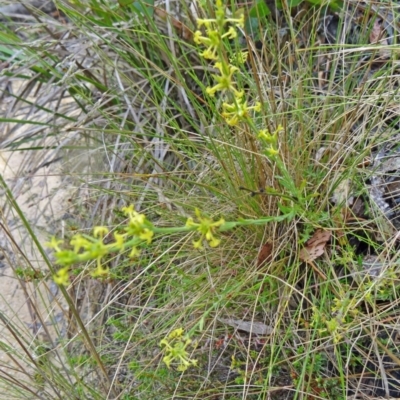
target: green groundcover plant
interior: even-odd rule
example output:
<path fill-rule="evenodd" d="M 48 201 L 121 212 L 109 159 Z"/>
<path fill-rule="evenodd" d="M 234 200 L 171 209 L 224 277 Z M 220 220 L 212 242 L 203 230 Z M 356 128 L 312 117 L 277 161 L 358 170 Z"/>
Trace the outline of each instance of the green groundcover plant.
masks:
<path fill-rule="evenodd" d="M 262 111 L 262 103 L 245 98 L 245 91 L 238 88 L 234 76 L 240 72 L 240 68 L 231 64 L 225 47 L 227 39 L 237 39 L 237 28 L 244 28 L 244 13 L 238 18 L 227 18 L 226 7 L 221 1 L 216 1 L 215 18 L 197 20 L 198 29 L 205 28 L 205 34 L 198 30 L 194 33 L 194 41 L 199 47 L 199 54 L 207 60 L 212 60 L 219 74 L 213 75 L 215 85 L 206 88 L 205 92 L 212 98 L 220 92 L 223 100 L 221 113 L 227 124 L 234 127 L 243 124 L 249 127 L 251 132 L 258 138 L 266 156 L 282 173 L 281 182 L 288 191 L 289 204 L 281 205 L 282 214 L 258 219 L 242 219 L 235 221 L 226 221 L 222 218 L 216 221 L 202 215 L 200 211 L 196 209 L 196 219 L 189 218 L 183 227 L 159 227 L 152 224 L 144 214 L 136 212 L 132 205 L 122 210 L 127 218 L 126 226 L 121 225 L 112 235 L 113 239 L 105 244 L 104 240 L 110 233 L 107 227 L 101 226 L 94 227 L 93 236 L 77 234 L 70 241 L 71 249 L 62 248 L 64 242 L 54 237 L 47 245 L 54 250 L 57 264 L 62 265 L 53 276 L 55 282 L 59 285 L 69 286 L 70 282 L 70 272 L 72 265 L 96 259 L 96 267 L 91 273 L 91 277 L 106 277 L 112 273 L 103 263 L 104 258 L 111 254 L 129 250 L 129 257 L 133 259 L 140 254 L 140 247 L 148 246 L 160 236 L 179 233 L 196 232 L 199 237 L 192 242 L 195 249 L 201 249 L 205 241 L 212 249 L 221 243 L 222 233 L 241 226 L 259 225 L 293 219 L 304 212 L 309 197 L 303 195 L 304 187 L 297 188 L 280 157 L 279 146 L 279 135 L 284 129 L 280 124 L 272 134 L 267 129 L 257 130 L 252 114 Z M 180 327 L 159 343 L 165 348 L 166 355 L 163 360 L 169 367 L 172 361 L 178 362 L 178 370 L 183 371 L 191 365 L 195 366 L 196 362 L 188 358 L 186 348 L 190 343 L 190 339 L 182 337 L 184 330 Z M 247 53 L 243 52 L 236 59 L 242 67 L 247 57 Z M 272 189 L 269 193 L 275 193 Z"/>

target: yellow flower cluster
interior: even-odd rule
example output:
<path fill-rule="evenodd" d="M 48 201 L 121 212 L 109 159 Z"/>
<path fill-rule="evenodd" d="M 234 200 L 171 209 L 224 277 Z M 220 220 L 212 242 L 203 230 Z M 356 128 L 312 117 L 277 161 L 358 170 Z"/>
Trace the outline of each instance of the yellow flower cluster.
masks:
<path fill-rule="evenodd" d="M 253 110 L 257 112 L 261 112 L 261 103 L 259 102 L 256 103 L 255 106 L 247 106 L 247 101 L 242 98 L 237 100 L 236 104 L 231 104 L 224 102 L 222 105 L 223 110 L 222 115 L 225 119 L 229 126 L 236 126 L 239 122 L 248 120 L 250 116 L 249 114 L 249 110 Z"/>
<path fill-rule="evenodd" d="M 170 369 L 172 361 L 178 363 L 177 370 L 183 372 L 187 370 L 191 366 L 197 366 L 197 360 L 191 359 L 189 358 L 189 354 L 187 348 L 192 342 L 188 336 L 184 336 L 184 331 L 181 327 L 171 332 L 167 337 L 160 341 L 160 347 L 164 347 L 165 355 L 163 358 L 163 361 Z"/>
<path fill-rule="evenodd" d="M 231 65 L 226 56 L 224 50 L 224 39 L 233 39 L 237 37 L 237 28 L 244 28 L 244 14 L 241 14 L 239 18 L 228 18 L 225 13 L 225 7 L 221 0 L 216 0 L 215 18 L 197 20 L 198 28 L 205 27 L 205 35 L 199 30 L 195 32 L 194 39 L 195 43 L 206 47 L 206 49 L 199 53 L 204 59 L 215 60 L 214 66 L 220 73 L 212 75 L 217 84 L 206 88 L 206 93 L 213 97 L 218 92 L 225 92 L 233 98 L 232 102 L 224 102 L 222 115 L 229 125 L 234 126 L 242 122 L 248 121 L 250 116 L 248 111 L 252 110 L 258 112 L 261 110 L 261 103 L 257 103 L 253 106 L 248 106 L 247 102 L 244 98 L 244 90 L 237 90 L 234 74 L 239 71 L 238 67 Z M 236 57 L 238 64 L 243 64 L 247 56 L 247 52 L 242 52 Z"/>
<path fill-rule="evenodd" d="M 113 240 L 108 240 L 108 244 L 104 243 L 105 236 L 109 236 L 109 232 L 108 228 L 101 226 L 95 227 L 93 231 L 93 236 L 77 234 L 73 236 L 70 242 L 71 250 L 63 250 L 60 246 L 64 242 L 53 237 L 46 245 L 55 251 L 56 263 L 62 266 L 53 276 L 54 281 L 59 285 L 68 285 L 70 281 L 69 274 L 71 265 L 81 262 L 96 260 L 96 269 L 90 274 L 94 277 L 100 277 L 108 274 L 109 270 L 102 262 L 104 257 L 109 254 L 123 251 L 125 249 L 130 249 L 129 257 L 133 258 L 139 255 L 140 251 L 138 247 L 144 241 L 149 245 L 152 241 L 155 233 L 166 234 L 181 232 L 200 232 L 200 238 L 193 242 L 194 248 L 202 248 L 202 243 L 205 239 L 211 247 L 219 246 L 220 240 L 215 237 L 216 230 L 226 223 L 224 220 L 214 221 L 201 215 L 200 211 L 196 209 L 197 222 L 194 222 L 193 218 L 188 218 L 185 226 L 179 227 L 160 228 L 156 227 L 147 219 L 145 215 L 137 212 L 132 205 L 121 209 L 128 218 L 127 224 L 118 232 L 113 232 Z"/>
<path fill-rule="evenodd" d="M 244 96 L 244 91 L 238 91 L 235 86 L 233 79 L 232 81 L 233 74 L 239 70 L 237 67 L 227 64 L 220 62 L 216 62 L 214 66 L 220 71 L 220 75 L 212 75 L 217 83 L 214 87 L 209 87 L 206 89 L 206 93 L 213 97 L 217 91 L 229 91 L 233 93 L 236 99 L 240 100 Z"/>
<path fill-rule="evenodd" d="M 128 225 L 125 229 L 126 235 L 135 237 L 136 236 L 143 240 L 146 240 L 147 244 L 150 244 L 154 235 L 153 226 L 147 219 L 146 216 L 135 211 L 133 205 L 128 206 L 130 207 L 125 207 L 121 210 L 129 217 L 129 221 Z M 132 256 L 137 254 L 131 254 Z"/>
<path fill-rule="evenodd" d="M 214 222 L 214 221 L 208 218 L 201 216 L 200 211 L 196 208 L 195 212 L 199 222 L 196 223 L 192 218 L 189 218 L 186 223 L 186 226 L 191 228 L 194 227 L 196 231 L 200 232 L 201 236 L 197 241 L 193 241 L 193 246 L 196 248 L 201 249 L 203 240 L 206 239 L 211 247 L 217 247 L 220 243 L 220 239 L 218 239 L 214 236 L 216 228 L 218 228 L 226 222 L 222 217 L 219 221 Z"/>
<path fill-rule="evenodd" d="M 82 235 L 80 234 L 74 235 L 70 242 L 73 250 L 62 250 L 59 245 L 64 242 L 53 237 L 47 246 L 55 250 L 55 256 L 58 264 L 63 265 L 53 276 L 55 283 L 67 286 L 69 283 L 69 271 L 72 264 L 84 261 L 96 260 L 96 269 L 90 274 L 94 277 L 104 276 L 108 274 L 108 267 L 103 265 L 102 260 L 106 255 L 115 252 L 121 252 L 127 245 L 129 240 L 129 247 L 131 248 L 130 257 L 138 256 L 140 252 L 136 245 L 144 240 L 150 244 L 154 234 L 154 226 L 147 220 L 146 216 L 135 211 L 132 205 L 123 209 L 123 211 L 128 218 L 128 223 L 124 229 L 124 233 L 113 232 L 114 240 L 108 244 L 103 243 L 105 236 L 109 234 L 108 228 L 101 226 L 95 227 L 93 231 L 93 236 Z"/>
<path fill-rule="evenodd" d="M 267 146 L 265 150 L 265 153 L 269 158 L 274 159 L 279 153 L 279 143 L 278 145 L 279 136 L 278 138 L 279 133 L 283 131 L 285 129 L 280 125 L 279 124 L 275 131 L 271 134 L 268 130 L 263 130 L 259 131 L 258 138 L 266 144 L 267 144 Z"/>
<path fill-rule="evenodd" d="M 206 59 L 215 60 L 221 59 L 220 58 L 221 47 L 225 38 L 233 39 L 237 36 L 237 32 L 234 26 L 238 27 L 243 28 L 244 26 L 244 13 L 238 18 L 227 18 L 225 14 L 225 7 L 223 4 L 222 0 L 217 0 L 216 3 L 215 18 L 203 19 L 197 19 L 198 29 L 205 25 L 206 31 L 206 36 L 203 36 L 201 31 L 196 31 L 194 35 L 194 43 L 206 46 L 206 48 L 200 55 Z M 231 24 L 235 26 L 231 25 L 226 31 L 226 24 Z"/>

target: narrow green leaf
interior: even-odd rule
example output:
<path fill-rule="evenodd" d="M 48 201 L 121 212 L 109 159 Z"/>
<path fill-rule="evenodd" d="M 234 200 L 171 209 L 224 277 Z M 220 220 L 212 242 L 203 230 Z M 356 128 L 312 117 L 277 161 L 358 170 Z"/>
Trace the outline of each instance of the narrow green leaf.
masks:
<path fill-rule="evenodd" d="M 26 120 L 10 118 L 0 118 L 0 122 L 15 123 L 21 124 L 40 125 L 45 126 L 49 126 L 49 123 L 39 122 L 40 121 Z"/>
<path fill-rule="evenodd" d="M 119 5 L 122 7 L 131 6 L 132 9 L 136 12 L 140 14 L 149 15 L 147 16 L 152 16 L 154 12 L 154 0 L 118 0 Z"/>
<path fill-rule="evenodd" d="M 288 3 L 289 7 L 295 7 L 299 5 L 303 0 L 288 0 Z"/>

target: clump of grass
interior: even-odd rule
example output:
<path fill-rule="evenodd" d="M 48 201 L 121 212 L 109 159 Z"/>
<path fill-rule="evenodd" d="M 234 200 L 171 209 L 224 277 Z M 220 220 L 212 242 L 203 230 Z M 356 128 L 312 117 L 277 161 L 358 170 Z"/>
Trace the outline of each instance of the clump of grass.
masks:
<path fill-rule="evenodd" d="M 217 1 L 211 8 L 201 3 L 195 13 L 183 4 L 180 11 L 140 2 L 115 5 L 102 2 L 59 4 L 79 43 L 87 43 L 88 58 L 78 55 L 63 76 L 60 71 L 67 61 L 45 49 L 32 48 L 19 57 L 19 65 L 29 69 L 37 81 L 67 90 L 81 117 L 68 117 L 73 125 L 85 131 L 89 147 L 103 146 L 107 169 L 88 174 L 83 184 L 92 191 L 89 197 L 73 210 L 90 221 L 68 232 L 61 243 L 57 238 L 50 241 L 56 256 L 50 261 L 40 242 L 36 241 L 50 272 L 45 278 L 21 268 L 16 272 L 21 279 L 55 280 L 67 305 L 68 334 L 59 331 L 50 352 L 56 357 L 33 356 L 32 348 L 21 342 L 13 357 L 23 359 L 22 349 L 30 361 L 21 369 L 39 393 L 77 398 L 204 398 L 215 395 L 237 398 L 322 397 L 340 399 L 354 393 L 379 370 L 373 365 L 383 358 L 397 364 L 396 345 L 388 325 L 397 319 L 397 246 L 385 217 L 372 210 L 368 216 L 368 157 L 393 134 L 389 125 L 378 126 L 398 95 L 390 68 L 381 69 L 369 76 L 374 58 L 364 61 L 362 47 L 341 42 L 339 32 L 335 44 L 322 45 L 317 23 L 328 10 L 327 4 L 295 8 L 281 5 L 278 19 L 266 18 L 267 11 L 258 4 L 249 10 Z M 332 232 L 332 239 L 312 266 L 300 257 L 301 251 L 319 228 Z M 365 272 L 363 258 L 369 253 L 380 254 L 384 266 L 376 279 Z M 28 383 L 16 386 L 3 367 L 2 382 L 22 398 L 33 395 Z M 350 206 L 349 193 L 363 204 L 364 213 L 358 213 Z M 387 376 L 384 385 L 388 393 L 395 389 Z M 267 242 L 269 251 L 260 260 L 259 251 Z M 8 321 L 3 321 L 11 332 L 16 331 Z M 338 194 L 338 188 L 350 191 L 347 195 Z M 322 65 L 322 72 L 315 77 L 314 70 Z M 10 192 L 9 201 L 18 210 Z M 25 343 L 33 340 L 26 332 Z M 254 34 L 246 33 L 250 23 Z M 22 94 L 17 100 L 28 102 Z"/>

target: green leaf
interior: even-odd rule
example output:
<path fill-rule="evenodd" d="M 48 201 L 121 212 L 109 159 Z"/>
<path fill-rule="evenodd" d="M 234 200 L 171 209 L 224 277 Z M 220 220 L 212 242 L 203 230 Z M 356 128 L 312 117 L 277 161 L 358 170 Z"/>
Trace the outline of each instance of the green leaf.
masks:
<path fill-rule="evenodd" d="M 249 12 L 249 16 L 252 18 L 262 18 L 267 16 L 271 14 L 271 12 L 264 0 L 257 0 L 255 5 L 251 8 Z"/>
<path fill-rule="evenodd" d="M 7 32 L 1 32 L 0 30 L 0 42 L 3 44 L 9 44 L 14 45 L 18 43 L 18 44 L 22 42 L 20 38 L 18 36 L 11 34 Z"/>
<path fill-rule="evenodd" d="M 262 23 L 259 18 L 255 18 L 249 17 L 250 18 L 246 18 L 245 25 L 245 32 L 249 35 L 256 41 L 261 39 L 262 37 L 260 27 L 261 29 L 266 25 Z"/>
<path fill-rule="evenodd" d="M 289 8 L 295 7 L 300 4 L 303 0 L 287 0 L 287 5 L 288 3 Z M 283 8 L 282 2 L 281 0 L 277 0 L 276 5 L 278 9 L 282 10 Z M 322 0 L 314 0 L 316 1 L 320 2 L 318 3 L 320 4 Z"/>
<path fill-rule="evenodd" d="M 342 10 L 343 10 L 344 6 L 344 2 L 340 0 L 334 0 L 329 3 L 329 7 L 334 11 L 338 12 Z"/>
<path fill-rule="evenodd" d="M 0 118 L 0 122 L 3 123 L 16 123 L 25 124 L 36 125 L 47 126 L 51 125 L 49 123 L 31 120 L 27 120 L 12 118 Z"/>
<path fill-rule="evenodd" d="M 289 7 L 295 7 L 300 4 L 303 0 L 288 0 L 288 3 Z"/>
<path fill-rule="evenodd" d="M 205 323 L 204 315 L 200 320 L 198 326 L 199 326 L 198 330 L 201 332 L 203 332 Z"/>
<path fill-rule="evenodd" d="M 152 16 L 154 12 L 154 0 L 118 0 L 120 7 L 124 7 L 129 5 L 136 13 L 145 15 Z"/>
<path fill-rule="evenodd" d="M 296 205 L 288 206 L 283 205 L 282 203 L 277 203 L 278 207 L 283 214 L 282 217 L 286 218 L 289 220 L 293 219 L 296 216 L 298 209 Z"/>

